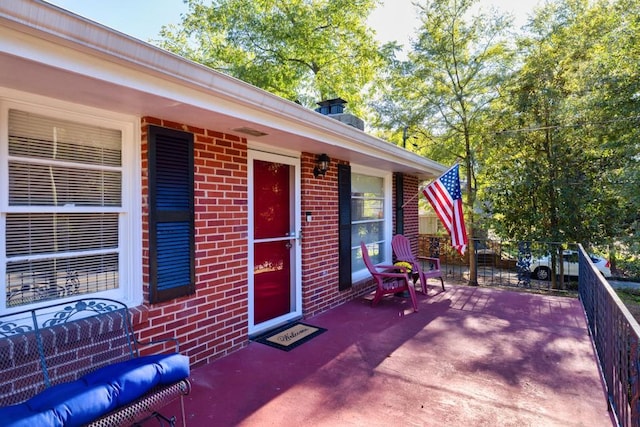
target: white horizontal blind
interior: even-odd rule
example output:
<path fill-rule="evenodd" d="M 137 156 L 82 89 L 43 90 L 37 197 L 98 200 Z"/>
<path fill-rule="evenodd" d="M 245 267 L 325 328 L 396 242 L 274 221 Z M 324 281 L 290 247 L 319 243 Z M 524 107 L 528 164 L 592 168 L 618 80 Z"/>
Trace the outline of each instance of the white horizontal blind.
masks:
<path fill-rule="evenodd" d="M 351 228 L 352 260 L 352 268 L 354 272 L 365 268 L 361 253 L 360 242 L 364 241 L 370 249 L 371 258 L 374 263 L 382 263 L 385 259 L 385 201 L 384 178 L 355 173 L 351 174 L 351 216 L 352 224 Z"/>
<path fill-rule="evenodd" d="M 48 117 L 17 110 L 9 110 L 8 164 L 9 168 L 8 206 L 15 207 L 6 216 L 6 301 L 8 308 L 41 301 L 114 289 L 118 287 L 119 265 L 119 225 L 121 212 L 117 208 L 122 205 L 122 135 L 120 130 L 110 129 Z"/>

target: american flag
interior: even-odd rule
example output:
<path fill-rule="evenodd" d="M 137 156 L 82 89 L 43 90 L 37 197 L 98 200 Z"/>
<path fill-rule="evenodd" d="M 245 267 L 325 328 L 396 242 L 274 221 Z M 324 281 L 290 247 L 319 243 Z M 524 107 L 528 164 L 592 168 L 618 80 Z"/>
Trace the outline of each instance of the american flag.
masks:
<path fill-rule="evenodd" d="M 441 176 L 423 189 L 423 193 L 434 209 L 439 218 L 451 237 L 452 241 L 452 246 L 463 256 L 468 242 L 464 221 L 458 164 L 456 164 Z"/>

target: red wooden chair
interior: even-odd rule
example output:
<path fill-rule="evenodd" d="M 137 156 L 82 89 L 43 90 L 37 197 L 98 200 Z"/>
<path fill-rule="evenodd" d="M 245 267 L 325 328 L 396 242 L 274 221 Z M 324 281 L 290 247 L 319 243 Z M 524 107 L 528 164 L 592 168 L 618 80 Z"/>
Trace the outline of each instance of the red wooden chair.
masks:
<path fill-rule="evenodd" d="M 423 294 L 427 295 L 427 279 L 432 278 L 439 278 L 441 281 L 442 289 L 445 290 L 445 288 L 440 267 L 440 261 L 438 258 L 430 257 L 414 256 L 411 250 L 410 242 L 405 236 L 398 234 L 393 237 L 392 242 L 392 248 L 397 260 L 406 262 L 412 265 L 412 278 L 416 278 L 415 273 L 417 273 L 417 277 L 420 281 Z M 431 267 L 427 270 L 423 269 L 422 265 L 428 265 Z"/>
<path fill-rule="evenodd" d="M 377 285 L 372 305 L 376 306 L 384 295 L 407 291 L 409 292 L 414 312 L 418 312 L 417 303 L 417 299 L 414 286 L 412 286 L 405 267 L 390 265 L 373 265 L 368 253 L 368 250 L 364 242 L 361 242 L 361 248 L 364 262 L 367 268 L 375 280 Z"/>

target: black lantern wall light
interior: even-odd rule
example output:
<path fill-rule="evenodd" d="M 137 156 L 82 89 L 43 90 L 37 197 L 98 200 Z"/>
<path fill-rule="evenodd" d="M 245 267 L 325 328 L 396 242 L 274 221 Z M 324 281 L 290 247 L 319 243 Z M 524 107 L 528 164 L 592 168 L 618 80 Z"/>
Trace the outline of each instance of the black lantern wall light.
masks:
<path fill-rule="evenodd" d="M 327 154 L 320 154 L 322 155 L 318 155 L 316 162 L 317 162 L 315 167 L 313 171 L 314 175 L 316 178 L 320 175 L 324 176 L 326 173 L 329 167 L 330 159 Z"/>

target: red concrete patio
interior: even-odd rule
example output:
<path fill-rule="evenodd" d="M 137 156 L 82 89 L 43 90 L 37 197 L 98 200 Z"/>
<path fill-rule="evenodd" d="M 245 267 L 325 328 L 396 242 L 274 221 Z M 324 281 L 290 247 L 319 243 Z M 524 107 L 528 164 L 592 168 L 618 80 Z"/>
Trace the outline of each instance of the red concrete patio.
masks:
<path fill-rule="evenodd" d="M 357 299 L 304 322 L 327 328 L 326 332 L 288 353 L 254 342 L 247 347 L 213 363 L 192 370 L 193 389 L 186 402 L 188 424 L 192 426 L 561 426 L 613 426 L 581 306 L 578 299 L 522 293 L 498 289 L 448 285 L 446 291 L 431 286 L 429 298 L 419 295 L 419 313 L 412 313 L 408 299 L 389 297 L 373 309 L 365 299 Z M 179 414 L 176 405 L 167 412 Z"/>

